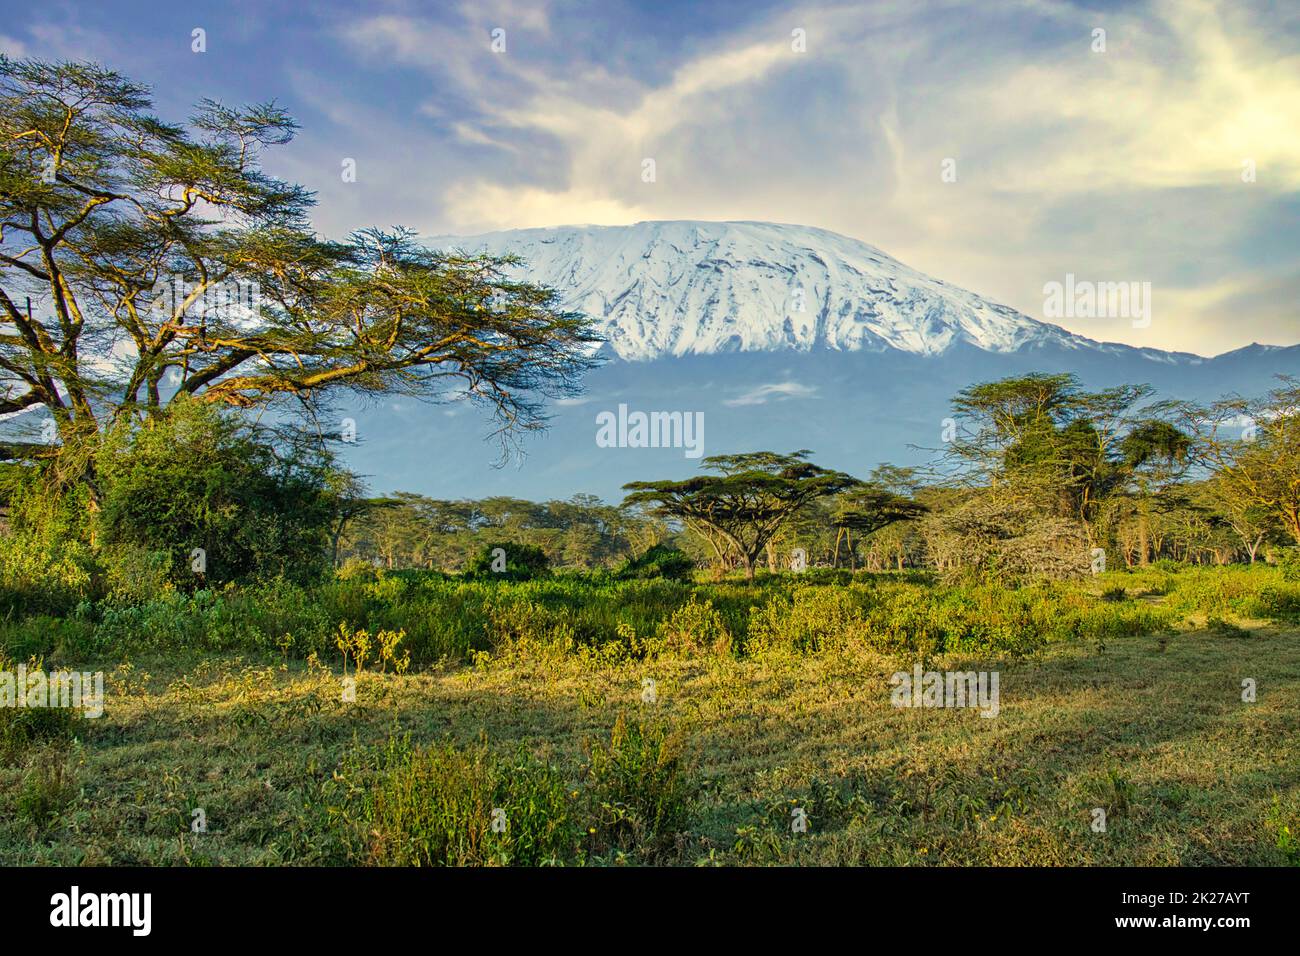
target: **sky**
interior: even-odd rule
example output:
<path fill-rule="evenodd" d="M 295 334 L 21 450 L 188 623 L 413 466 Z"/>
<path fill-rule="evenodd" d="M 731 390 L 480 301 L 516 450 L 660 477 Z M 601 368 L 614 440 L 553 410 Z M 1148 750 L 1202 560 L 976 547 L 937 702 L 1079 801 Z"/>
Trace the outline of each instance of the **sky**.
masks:
<path fill-rule="evenodd" d="M 761 220 L 818 226 L 869 242 L 921 271 L 1095 339 L 1212 355 L 1256 342 L 1291 346 L 1300 336 L 1300 3 L 1175 2 L 1074 4 L 1049 0 L 825 4 L 745 2 L 395 2 L 73 3 L 0 1 L 0 52 L 11 56 L 95 60 L 153 87 L 157 114 L 178 121 L 204 96 L 232 104 L 275 100 L 303 126 L 295 142 L 266 154 L 267 170 L 316 191 L 315 228 L 335 238 L 368 226 L 404 225 L 431 236 L 580 223 L 620 224 L 649 219 Z M 1074 281 L 1151 283 L 1150 320 L 1047 316 L 1045 285 Z"/>

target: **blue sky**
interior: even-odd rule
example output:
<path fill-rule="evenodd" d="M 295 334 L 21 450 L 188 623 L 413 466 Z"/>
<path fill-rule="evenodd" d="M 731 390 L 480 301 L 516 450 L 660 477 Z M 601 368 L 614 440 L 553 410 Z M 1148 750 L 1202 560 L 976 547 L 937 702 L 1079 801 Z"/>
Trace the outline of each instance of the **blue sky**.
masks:
<path fill-rule="evenodd" d="M 204 95 L 228 102 L 277 100 L 304 126 L 296 142 L 268 155 L 268 168 L 318 192 L 315 226 L 333 236 L 364 226 L 406 224 L 429 236 L 572 223 L 678 218 L 771 220 L 819 226 L 866 240 L 916 268 L 1042 318 L 1044 284 L 1065 279 L 1152 282 L 1153 310 L 1149 328 L 1121 319 L 1058 320 L 1089 337 L 1212 354 L 1251 343 L 1296 344 L 1300 333 L 1300 4 L 1208 2 L 1070 4 L 1040 0 L 969 3 L 520 3 L 504 0 L 463 3 L 22 3 L 0 0 L 0 53 L 100 61 L 154 87 L 158 114 L 175 120 Z M 343 182 L 343 160 L 356 160 L 356 182 Z M 206 52 L 191 50 L 195 28 L 206 31 Z M 505 51 L 492 50 L 492 30 L 504 30 Z M 641 179 L 646 158 L 655 160 L 655 182 Z M 941 176 L 946 159 L 955 160 L 956 181 Z M 1105 52 L 1094 50 L 1097 29 L 1105 30 Z M 1242 180 L 1249 159 L 1255 181 Z"/>

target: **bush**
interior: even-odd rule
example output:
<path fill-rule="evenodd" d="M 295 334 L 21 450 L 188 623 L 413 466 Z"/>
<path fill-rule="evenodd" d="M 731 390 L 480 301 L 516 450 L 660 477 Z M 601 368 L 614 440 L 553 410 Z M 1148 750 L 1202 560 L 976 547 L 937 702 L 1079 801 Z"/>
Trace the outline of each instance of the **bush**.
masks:
<path fill-rule="evenodd" d="M 63 746 L 73 738 L 74 721 L 80 718 L 81 712 L 72 708 L 0 706 L 0 764 L 11 765 L 22 761 L 31 749 L 45 745 Z M 13 674 L 17 666 L 11 661 L 0 655 L 0 670 Z M 45 663 L 37 657 L 27 663 L 27 673 L 43 669 Z M 15 687 L 15 694 L 25 692 L 25 689 Z"/>
<path fill-rule="evenodd" d="M 64 614 L 80 601 L 94 595 L 99 566 L 86 538 L 88 504 L 84 490 L 63 495 L 51 494 L 40 471 L 0 467 L 0 491 L 9 507 L 8 532 L 0 535 L 0 613 L 18 615 L 36 613 Z"/>
<path fill-rule="evenodd" d="M 687 603 L 676 610 L 667 621 L 660 624 L 659 633 L 666 648 L 679 651 L 706 650 L 719 653 L 728 651 L 732 644 L 732 637 L 721 614 L 715 609 L 711 601 L 700 602 L 693 592 Z"/>
<path fill-rule="evenodd" d="M 658 578 L 682 581 L 688 581 L 692 578 L 695 568 L 695 561 L 679 549 L 660 543 L 652 546 L 640 555 L 630 559 L 617 569 L 614 576 L 619 580 Z"/>
<path fill-rule="evenodd" d="M 785 648 L 801 652 L 815 652 L 828 646 L 841 644 L 853 634 L 864 630 L 865 621 L 861 605 L 850 591 L 837 588 L 803 587 L 795 589 L 791 598 L 776 596 L 766 605 L 753 611 L 748 631 L 746 651 Z"/>
<path fill-rule="evenodd" d="M 76 796 L 77 789 L 72 770 L 65 759 L 65 755 L 57 750 L 50 750 L 31 760 L 24 774 L 16 802 L 16 808 L 20 817 L 27 820 L 39 830 L 45 830 L 57 821 Z"/>
<path fill-rule="evenodd" d="M 172 582 L 174 554 L 166 550 L 151 550 L 130 542 L 107 546 L 99 555 L 104 567 L 104 584 L 109 600 L 119 604 L 133 604 L 147 601 L 174 589 Z"/>
<path fill-rule="evenodd" d="M 292 448 L 282 453 L 266 429 L 196 400 L 170 404 L 166 414 L 143 422 L 126 421 L 108 432 L 96 457 L 102 501 L 97 523 L 106 548 L 119 547 L 125 555 L 165 552 L 169 559 L 152 558 L 178 589 L 193 590 L 231 581 L 265 581 L 279 576 L 304 581 L 319 577 L 325 568 L 333 506 L 328 455 Z"/>
<path fill-rule="evenodd" d="M 1282 573 L 1283 580 L 1290 582 L 1300 582 L 1300 547 L 1289 546 L 1277 548 L 1274 553 L 1276 563 Z"/>
<path fill-rule="evenodd" d="M 549 563 L 544 551 L 535 546 L 510 542 L 494 542 L 485 546 L 465 571 L 470 578 L 488 578 L 507 581 L 524 581 L 545 576 L 549 573 Z"/>
<path fill-rule="evenodd" d="M 335 576 L 339 581 L 373 581 L 379 578 L 379 569 L 373 564 L 358 557 L 348 557 L 336 571 Z"/>

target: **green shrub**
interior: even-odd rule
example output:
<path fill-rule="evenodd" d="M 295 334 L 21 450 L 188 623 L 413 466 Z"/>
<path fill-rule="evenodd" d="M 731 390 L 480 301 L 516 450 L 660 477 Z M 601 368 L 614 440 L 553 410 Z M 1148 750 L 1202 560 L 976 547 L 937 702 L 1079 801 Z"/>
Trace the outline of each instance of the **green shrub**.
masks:
<path fill-rule="evenodd" d="M 815 652 L 827 646 L 843 644 L 848 638 L 865 631 L 865 619 L 861 605 L 850 590 L 831 587 L 800 587 L 788 598 L 779 594 L 762 607 L 752 610 L 745 650 L 752 652 L 781 648 L 802 652 Z"/>
<path fill-rule="evenodd" d="M 343 581 L 373 581 L 378 579 L 380 569 L 375 565 L 358 557 L 348 557 L 335 573 L 336 579 Z"/>
<path fill-rule="evenodd" d="M 662 578 L 671 580 L 688 581 L 692 578 L 695 568 L 695 562 L 685 552 L 662 543 L 652 546 L 640 555 L 629 559 L 615 571 L 614 577 L 619 580 Z"/>
<path fill-rule="evenodd" d="M 1288 546 L 1277 548 L 1274 553 L 1276 562 L 1283 579 L 1288 582 L 1300 582 L 1300 547 Z"/>
<path fill-rule="evenodd" d="M 35 613 L 66 614 L 77 603 L 96 594 L 96 579 L 99 574 L 99 565 L 86 537 L 88 506 L 85 490 L 63 495 L 50 493 L 39 470 L 14 469 L 0 466 L 0 489 L 9 507 L 9 530 L 0 536 L 0 615 L 23 615 Z"/>
<path fill-rule="evenodd" d="M 165 552 L 169 559 L 156 561 L 176 588 L 193 590 L 233 581 L 266 581 L 281 576 L 303 581 L 317 579 L 326 569 L 329 529 L 333 516 L 329 455 L 292 444 L 282 449 L 268 428 L 195 399 L 171 402 L 165 414 L 145 421 L 124 420 L 107 432 L 95 457 L 101 502 L 96 522 L 104 547 L 151 554 Z"/>
<path fill-rule="evenodd" d="M 666 648 L 676 651 L 707 651 L 723 654 L 732 647 L 732 636 L 721 615 L 707 599 L 701 603 L 693 592 L 687 603 L 678 608 L 659 628 L 659 635 Z"/>
<path fill-rule="evenodd" d="M 626 720 L 620 715 L 612 730 L 608 744 L 588 745 L 589 763 L 586 780 L 592 808 L 592 823 L 588 830 L 588 845 L 597 855 L 612 851 L 635 852 L 649 859 L 665 853 L 690 824 L 694 785 L 684 766 L 680 739 L 660 724 Z"/>
<path fill-rule="evenodd" d="M 16 660 L 32 657 L 41 657 L 61 660 L 86 658 L 93 653 L 95 646 L 95 623 L 74 610 L 70 616 L 58 617 L 42 614 L 10 620 L 0 620 L 0 652 Z"/>
<path fill-rule="evenodd" d="M 1248 615 L 1276 620 L 1293 621 L 1300 617 L 1300 584 L 1283 582 L 1276 584 L 1263 585 L 1244 609 Z"/>
<path fill-rule="evenodd" d="M 466 576 L 474 578 L 488 578 L 501 581 L 524 581 L 545 576 L 549 569 L 549 563 L 545 553 L 541 548 L 531 545 L 508 542 L 494 542 L 486 545 L 466 569 Z"/>
<path fill-rule="evenodd" d="M 175 589 L 172 583 L 174 554 L 167 550 L 153 550 L 131 543 L 122 543 L 105 547 L 99 554 L 104 567 L 104 586 L 110 600 L 117 604 L 128 605 L 144 602 Z"/>
<path fill-rule="evenodd" d="M 1216 637 L 1235 639 L 1248 638 L 1252 636 L 1251 632 L 1231 622 L 1215 616 L 1211 616 L 1207 619 L 1206 626 L 1207 630 Z"/>
<path fill-rule="evenodd" d="M 56 749 L 50 749 L 31 758 L 24 773 L 16 801 L 18 815 L 29 822 L 39 830 L 46 830 L 57 821 L 76 796 L 77 790 L 73 774 L 63 753 Z"/>
<path fill-rule="evenodd" d="M 74 734 L 75 721 L 81 720 L 81 712 L 72 708 L 0 706 L 0 764 L 10 765 L 23 761 L 33 748 L 49 746 L 59 747 L 70 742 Z M 44 662 L 39 658 L 33 658 L 25 665 L 28 673 L 44 669 Z M 0 654 L 0 670 L 13 674 L 17 665 Z M 24 693 L 26 688 L 15 688 L 15 694 Z"/>

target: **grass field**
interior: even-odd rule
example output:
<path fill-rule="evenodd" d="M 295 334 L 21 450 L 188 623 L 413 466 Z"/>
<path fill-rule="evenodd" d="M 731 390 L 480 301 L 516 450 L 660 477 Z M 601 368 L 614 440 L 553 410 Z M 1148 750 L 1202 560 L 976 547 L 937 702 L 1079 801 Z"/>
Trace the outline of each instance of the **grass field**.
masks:
<path fill-rule="evenodd" d="M 1107 574 L 1077 585 L 995 598 L 880 575 L 792 584 L 790 574 L 757 583 L 680 585 L 652 624 L 647 607 L 611 599 L 606 639 L 576 640 L 603 612 L 597 595 L 573 618 L 564 614 L 566 582 L 502 585 L 488 603 L 517 592 L 536 630 L 531 632 L 495 603 L 481 647 L 419 663 L 404 674 L 354 670 L 355 701 L 347 701 L 339 653 L 254 640 L 243 650 L 190 645 L 89 657 L 108 614 L 83 612 L 44 653 L 47 665 L 106 671 L 105 716 L 15 730 L 12 710 L 0 783 L 0 864 L 284 864 L 411 863 L 1014 865 L 1295 865 L 1300 863 L 1300 634 L 1289 615 L 1294 588 L 1272 568 Z M 936 670 L 998 671 L 1000 711 L 892 707 L 890 675 L 919 659 Z M 399 594 L 381 580 L 366 583 L 375 605 L 350 625 L 391 622 Z M 931 624 L 920 643 L 900 638 L 895 625 L 918 600 Z M 31 621 L 9 624 L 9 649 L 34 640 Z M 970 619 L 996 626 L 1002 615 L 1011 623 L 999 638 L 971 629 Z M 1094 809 L 1106 811 L 1106 831 L 1094 830 Z M 1241 699 L 1246 678 L 1254 681 L 1256 701 Z M 965 601 L 970 621 L 951 610 Z"/>

